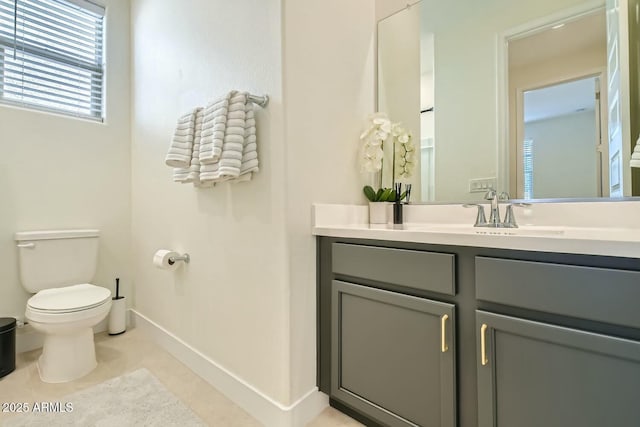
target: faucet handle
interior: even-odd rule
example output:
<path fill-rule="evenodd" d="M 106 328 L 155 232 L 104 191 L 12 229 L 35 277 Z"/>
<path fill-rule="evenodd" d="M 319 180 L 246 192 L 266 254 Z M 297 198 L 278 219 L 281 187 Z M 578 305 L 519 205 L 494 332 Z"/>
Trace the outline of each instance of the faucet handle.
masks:
<path fill-rule="evenodd" d="M 484 206 L 480 204 L 464 204 L 462 205 L 464 208 L 468 208 L 477 207 L 477 213 L 476 220 L 474 226 L 475 227 L 483 226 L 487 224 L 484 208 Z"/>
<path fill-rule="evenodd" d="M 528 203 L 513 203 L 507 205 L 506 209 L 505 218 L 503 225 L 506 228 L 519 228 L 513 211 L 513 207 L 528 207 L 532 205 Z"/>
<path fill-rule="evenodd" d="M 493 200 L 496 196 L 497 198 L 497 192 L 492 188 L 491 188 L 485 193 L 484 198 L 486 200 Z"/>
<path fill-rule="evenodd" d="M 498 194 L 498 200 L 503 201 L 507 201 L 510 199 L 510 195 L 508 192 L 504 191 Z"/>

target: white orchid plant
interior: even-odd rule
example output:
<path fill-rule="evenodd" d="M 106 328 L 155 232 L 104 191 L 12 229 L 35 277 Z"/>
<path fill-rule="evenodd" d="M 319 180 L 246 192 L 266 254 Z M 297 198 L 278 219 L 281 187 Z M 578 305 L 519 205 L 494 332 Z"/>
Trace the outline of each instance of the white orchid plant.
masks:
<path fill-rule="evenodd" d="M 363 172 L 372 173 L 378 173 L 382 171 L 384 156 L 384 143 L 391 135 L 393 147 L 392 175 L 394 180 L 401 178 L 410 178 L 415 168 L 415 148 L 413 144 L 411 134 L 404 129 L 400 123 L 392 123 L 386 114 L 378 112 L 369 117 L 367 129 L 361 134 L 360 138 L 362 145 L 361 167 Z M 382 180 L 382 174 L 380 174 L 380 184 Z"/>

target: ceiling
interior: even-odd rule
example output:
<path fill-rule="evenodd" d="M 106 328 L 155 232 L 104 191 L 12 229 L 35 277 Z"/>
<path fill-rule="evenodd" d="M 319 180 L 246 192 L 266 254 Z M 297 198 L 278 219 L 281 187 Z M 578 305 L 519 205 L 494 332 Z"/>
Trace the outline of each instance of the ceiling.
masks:
<path fill-rule="evenodd" d="M 549 62 L 586 50 L 599 50 L 606 56 L 606 18 L 605 11 L 603 10 L 565 23 L 559 28 L 550 28 L 519 38 L 509 41 L 509 69 Z M 525 123 L 575 113 L 581 111 L 595 109 L 595 96 L 596 86 L 595 77 L 589 78 L 559 84 L 526 92 L 524 98 L 525 109 L 524 114 Z"/>
<path fill-rule="evenodd" d="M 595 103 L 596 76 L 591 78 L 583 79 L 525 92 L 524 97 L 524 119 L 525 123 L 571 114 L 582 111 L 595 111 Z"/>
<path fill-rule="evenodd" d="M 597 48 L 606 51 L 606 19 L 605 10 L 565 23 L 563 27 L 556 29 L 547 29 L 522 38 L 509 41 L 509 67 L 513 68 L 541 62 L 584 50 Z"/>

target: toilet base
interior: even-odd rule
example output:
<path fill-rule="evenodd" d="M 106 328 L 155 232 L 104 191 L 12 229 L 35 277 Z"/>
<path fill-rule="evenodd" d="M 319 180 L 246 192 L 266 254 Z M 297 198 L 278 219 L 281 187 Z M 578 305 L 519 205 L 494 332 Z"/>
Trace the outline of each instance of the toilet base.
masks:
<path fill-rule="evenodd" d="M 43 348 L 43 352 L 38 361 L 38 369 L 41 380 L 47 383 L 62 383 L 72 381 L 82 377 L 88 374 L 96 368 L 97 364 L 95 353 L 94 336 L 92 328 L 83 328 L 71 334 L 46 334 Z"/>

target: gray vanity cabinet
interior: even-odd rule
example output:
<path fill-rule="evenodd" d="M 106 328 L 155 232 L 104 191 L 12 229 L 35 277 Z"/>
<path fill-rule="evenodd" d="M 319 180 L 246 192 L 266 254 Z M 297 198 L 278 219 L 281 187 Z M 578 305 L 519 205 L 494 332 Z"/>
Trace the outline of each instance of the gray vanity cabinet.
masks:
<path fill-rule="evenodd" d="M 336 280 L 331 281 L 331 333 L 332 345 L 331 396 L 385 425 L 392 426 L 456 426 L 455 335 L 455 309 L 454 305 Z"/>
<path fill-rule="evenodd" d="M 640 262 L 636 259 L 465 247 L 322 237 L 319 241 L 318 308 L 318 383 L 320 390 L 330 395 L 330 404 L 369 426 L 548 427 L 640 427 Z"/>
<path fill-rule="evenodd" d="M 478 427 L 541 427 L 565 427 L 569 426 L 592 427 L 614 426 L 621 427 L 640 425 L 640 342 L 480 311 L 476 311 L 477 325 Z"/>
<path fill-rule="evenodd" d="M 481 307 L 476 313 L 478 402 L 478 426 L 561 427 L 640 426 L 640 341 L 614 336 L 620 333 L 638 335 L 632 332 L 640 326 L 640 312 L 635 305 L 640 297 L 640 272 L 632 270 L 477 256 L 475 262 L 476 297 L 481 304 L 489 304 L 493 310 L 519 312 L 530 320 L 511 315 L 491 313 Z M 588 332 L 594 328 L 612 333 Z M 559 325 L 569 322 L 576 326 Z"/>

